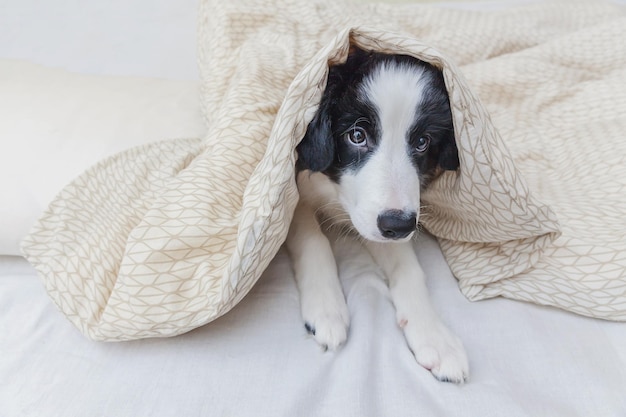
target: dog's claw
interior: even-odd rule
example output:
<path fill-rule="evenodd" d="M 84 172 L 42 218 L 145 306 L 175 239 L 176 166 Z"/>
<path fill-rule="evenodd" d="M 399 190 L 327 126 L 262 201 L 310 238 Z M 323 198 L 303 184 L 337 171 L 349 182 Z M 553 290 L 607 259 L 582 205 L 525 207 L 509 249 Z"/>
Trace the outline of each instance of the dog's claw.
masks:
<path fill-rule="evenodd" d="M 316 332 L 315 326 L 314 328 L 310 323 L 306 322 L 305 321 L 304 326 L 308 334 L 315 336 Z"/>
<path fill-rule="evenodd" d="M 439 382 L 450 383 L 458 384 L 460 385 L 466 383 L 469 379 L 467 375 L 465 374 L 462 375 L 461 378 L 454 378 L 447 376 L 439 376 L 434 373 L 432 373 L 433 377 L 439 381 Z"/>

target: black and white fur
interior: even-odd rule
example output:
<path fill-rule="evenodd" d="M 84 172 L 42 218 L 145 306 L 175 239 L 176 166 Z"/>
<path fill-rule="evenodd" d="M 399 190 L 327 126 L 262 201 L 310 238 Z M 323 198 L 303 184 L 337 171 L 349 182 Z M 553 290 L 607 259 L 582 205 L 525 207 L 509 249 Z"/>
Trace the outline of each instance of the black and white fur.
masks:
<path fill-rule="evenodd" d="M 323 348 L 335 349 L 346 341 L 350 319 L 330 243 L 319 224 L 327 222 L 349 226 L 361 236 L 364 244 L 387 278 L 399 325 L 418 363 L 432 372 L 441 381 L 464 382 L 468 376 L 468 361 L 462 344 L 440 320 L 430 303 L 423 273 L 411 244 L 420 214 L 420 193 L 442 170 L 455 170 L 459 164 L 448 97 L 441 72 L 432 66 L 409 56 L 370 53 L 354 48 L 345 64 L 331 67 L 327 85 L 316 113 L 298 147 L 297 179 L 300 198 L 287 240 L 287 247 L 292 258 L 301 301 L 301 309 L 306 329 Z"/>

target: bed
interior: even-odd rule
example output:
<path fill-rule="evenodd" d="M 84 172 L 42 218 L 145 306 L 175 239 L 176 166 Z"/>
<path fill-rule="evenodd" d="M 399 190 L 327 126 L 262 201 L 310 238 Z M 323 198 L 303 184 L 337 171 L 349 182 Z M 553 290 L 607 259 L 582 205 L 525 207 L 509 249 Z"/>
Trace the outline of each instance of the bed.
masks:
<path fill-rule="evenodd" d="M 379 272 L 358 244 L 344 239 L 335 248 L 352 321 L 348 343 L 336 352 L 324 352 L 308 337 L 300 318 L 298 297 L 287 252 L 282 247 L 249 293 L 233 309 L 215 321 L 175 337 L 99 343 L 86 338 L 55 308 L 35 269 L 21 255 L 19 243 L 58 191 L 69 181 L 106 156 L 160 139 L 201 137 L 206 130 L 200 106 L 196 48 L 197 3 L 193 1 L 79 3 L 66 1 L 44 4 L 32 1 L 11 2 L 0 17 L 0 113 L 12 115 L 0 123 L 3 151 L 0 157 L 1 228 L 0 257 L 0 416 L 7 416 L 304 416 L 453 416 L 457 415 L 558 416 L 626 416 L 626 328 L 623 323 L 585 317 L 554 308 L 500 298 L 471 302 L 462 294 L 435 237 L 423 233 L 414 245 L 427 276 L 431 297 L 441 317 L 463 342 L 470 358 L 471 378 L 464 385 L 442 384 L 416 364 L 395 322 L 394 310 Z M 524 2 L 440 3 L 443 8 L 481 10 L 511 7 Z"/>

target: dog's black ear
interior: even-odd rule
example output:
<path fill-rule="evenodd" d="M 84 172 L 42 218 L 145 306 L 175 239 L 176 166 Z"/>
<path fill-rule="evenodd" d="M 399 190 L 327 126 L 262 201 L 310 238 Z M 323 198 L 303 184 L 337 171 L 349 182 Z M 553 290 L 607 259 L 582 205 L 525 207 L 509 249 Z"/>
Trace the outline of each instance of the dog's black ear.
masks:
<path fill-rule="evenodd" d="M 308 126 L 307 130 L 304 137 L 296 149 L 298 156 L 297 166 L 299 170 L 324 171 L 331 165 L 334 159 L 335 151 L 335 146 L 332 134 L 332 126 L 330 114 L 330 98 L 328 92 L 325 93 L 313 119 Z"/>
<path fill-rule="evenodd" d="M 451 170 L 453 171 L 459 168 L 460 164 L 458 154 L 458 149 L 456 145 L 455 136 L 453 130 L 447 134 L 442 143 L 439 154 L 439 166 L 445 170 Z"/>
<path fill-rule="evenodd" d="M 336 65 L 330 67 L 326 86 L 319 106 L 313 119 L 310 123 L 304 137 L 296 149 L 298 154 L 297 168 L 301 170 L 306 169 L 313 171 L 324 171 L 328 169 L 335 159 L 335 142 L 333 136 L 331 114 L 331 108 L 338 96 L 342 94 L 346 86 L 352 84 L 353 77 L 362 71 L 358 69 L 371 58 L 371 54 L 355 46 L 351 46 L 349 54 L 345 63 Z"/>

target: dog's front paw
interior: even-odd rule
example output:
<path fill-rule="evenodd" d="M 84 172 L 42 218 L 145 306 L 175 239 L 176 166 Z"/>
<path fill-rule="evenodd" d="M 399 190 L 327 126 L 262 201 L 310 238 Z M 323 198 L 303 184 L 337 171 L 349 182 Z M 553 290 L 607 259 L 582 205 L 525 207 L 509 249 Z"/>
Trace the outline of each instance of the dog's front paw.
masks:
<path fill-rule="evenodd" d="M 430 371 L 437 380 L 444 382 L 463 383 L 467 381 L 469 377 L 469 368 L 468 359 L 461 341 L 454 335 L 440 322 L 436 322 L 423 326 L 412 326 L 409 322 L 404 326 L 405 334 L 409 345 L 418 363 L 422 366 Z"/>
<path fill-rule="evenodd" d="M 347 339 L 349 324 L 349 314 L 347 306 L 343 299 L 332 302 L 325 301 L 314 304 L 303 305 L 302 312 L 306 330 L 316 341 L 325 350 L 329 349 L 334 350 L 341 346 Z"/>

